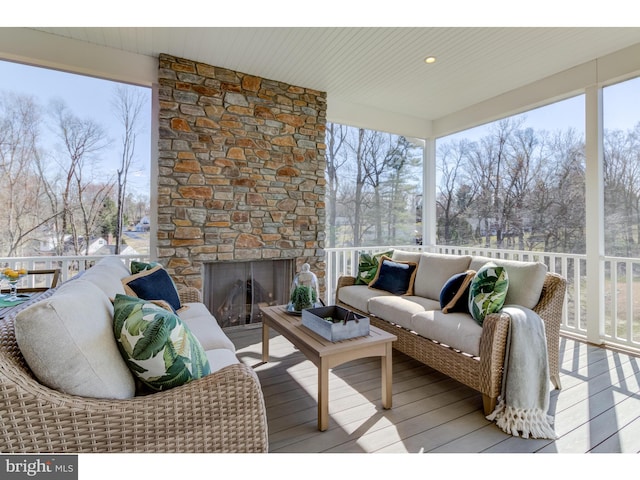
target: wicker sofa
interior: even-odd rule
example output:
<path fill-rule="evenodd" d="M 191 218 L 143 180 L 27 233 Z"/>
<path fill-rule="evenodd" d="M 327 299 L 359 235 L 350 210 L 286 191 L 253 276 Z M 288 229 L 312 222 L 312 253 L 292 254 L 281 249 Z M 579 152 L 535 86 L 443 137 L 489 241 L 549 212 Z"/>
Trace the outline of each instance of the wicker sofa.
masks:
<path fill-rule="evenodd" d="M 38 320 L 34 315 L 47 309 L 54 310 L 56 315 L 84 315 L 88 309 L 96 309 L 96 317 L 79 319 L 80 323 L 100 323 L 101 305 L 111 305 L 107 298 L 122 290 L 116 281 L 130 273 L 118 257 L 110 257 L 101 261 L 82 275 L 46 292 L 16 313 L 0 319 L 0 452 L 9 453 L 148 452 L 266 452 L 268 448 L 266 412 L 259 379 L 251 368 L 237 360 L 233 346 L 199 299 L 199 291 L 189 288 L 178 290 L 182 304 L 188 307 L 180 317 L 202 344 L 211 365 L 211 373 L 201 378 L 164 391 L 143 394 L 133 378 L 126 378 L 118 366 L 105 365 L 104 355 L 86 369 L 101 370 L 102 377 L 123 376 L 105 380 L 114 384 L 112 399 L 108 393 L 94 396 L 71 394 L 69 390 L 86 388 L 87 381 L 60 377 L 63 388 L 50 386 L 57 381 L 48 377 L 49 369 L 47 365 L 36 365 L 38 360 L 25 344 L 25 325 Z M 105 340 L 89 338 L 88 348 L 103 349 Z M 77 301 L 70 306 L 64 303 L 75 292 Z M 60 353 L 60 359 L 70 364 L 66 350 Z M 48 346 L 39 344 L 37 337 L 33 342 L 42 351 Z M 40 375 L 34 373 L 35 365 Z"/>
<path fill-rule="evenodd" d="M 336 304 L 370 317 L 371 324 L 398 336 L 394 348 L 423 363 L 482 393 L 484 411 L 487 416 L 494 410 L 501 391 L 505 353 L 510 319 L 509 315 L 503 312 L 488 315 L 480 327 L 467 312 L 442 314 L 439 295 L 443 286 L 452 275 L 467 270 L 476 270 L 490 260 L 504 267 L 511 278 L 505 304 L 522 305 L 535 311 L 544 321 L 547 344 L 550 378 L 556 388 L 561 389 L 559 374 L 559 333 L 566 286 L 566 280 L 557 274 L 547 272 L 544 264 L 535 262 L 519 262 L 475 256 L 463 256 L 428 253 L 393 251 L 392 260 L 413 262 L 418 264 L 413 295 L 399 295 L 357 284 L 354 276 L 341 276 L 338 281 L 335 296 Z"/>

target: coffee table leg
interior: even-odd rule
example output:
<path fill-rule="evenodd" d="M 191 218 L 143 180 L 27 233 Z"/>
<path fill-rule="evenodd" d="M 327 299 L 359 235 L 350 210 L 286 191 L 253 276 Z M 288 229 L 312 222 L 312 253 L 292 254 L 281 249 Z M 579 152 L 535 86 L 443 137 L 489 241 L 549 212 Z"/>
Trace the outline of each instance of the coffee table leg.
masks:
<path fill-rule="evenodd" d="M 382 374 L 381 372 L 382 390 L 382 404 L 383 408 L 388 409 L 392 408 L 392 346 L 391 342 L 388 342 L 385 347 L 385 355 L 381 357 L 381 366 Z"/>
<path fill-rule="evenodd" d="M 318 368 L 318 430 L 323 431 L 327 430 L 328 426 L 328 384 L 329 370 L 323 358 L 321 359 Z"/>
<path fill-rule="evenodd" d="M 262 327 L 262 362 L 267 363 L 269 359 L 269 328 L 267 324 L 263 320 Z"/>

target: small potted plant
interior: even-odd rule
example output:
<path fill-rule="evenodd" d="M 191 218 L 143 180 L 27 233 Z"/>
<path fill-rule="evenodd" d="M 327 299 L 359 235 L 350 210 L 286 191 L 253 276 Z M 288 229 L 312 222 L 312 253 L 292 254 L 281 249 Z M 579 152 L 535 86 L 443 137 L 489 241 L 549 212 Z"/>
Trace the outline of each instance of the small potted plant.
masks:
<path fill-rule="evenodd" d="M 302 285 L 296 287 L 293 291 L 291 295 L 290 301 L 293 306 L 294 311 L 300 312 L 304 309 L 313 307 L 317 300 L 317 295 L 315 290 L 309 286 Z"/>

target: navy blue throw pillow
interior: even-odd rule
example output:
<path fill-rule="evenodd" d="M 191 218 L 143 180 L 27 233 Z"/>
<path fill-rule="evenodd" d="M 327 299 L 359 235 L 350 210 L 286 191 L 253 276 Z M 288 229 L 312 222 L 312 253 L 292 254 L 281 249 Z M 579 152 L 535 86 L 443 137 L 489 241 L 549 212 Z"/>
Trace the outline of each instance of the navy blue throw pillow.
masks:
<path fill-rule="evenodd" d="M 376 276 L 369 285 L 370 288 L 384 290 L 397 295 L 401 295 L 405 294 L 412 295 L 415 276 L 417 268 L 417 264 L 412 262 L 406 262 L 394 261 L 384 255 L 380 260 L 380 264 Z"/>
<path fill-rule="evenodd" d="M 127 295 L 134 296 L 146 300 L 164 300 L 170 305 L 174 312 L 177 312 L 181 307 L 180 299 L 174 283 L 168 273 L 161 266 L 157 266 L 150 269 L 142 271 L 129 277 L 124 278 L 122 282 Z"/>
<path fill-rule="evenodd" d="M 476 272 L 472 270 L 453 275 L 445 284 L 441 290 L 440 295 L 440 305 L 443 313 L 460 312 L 469 313 L 468 304 L 469 291 L 471 282 Z"/>

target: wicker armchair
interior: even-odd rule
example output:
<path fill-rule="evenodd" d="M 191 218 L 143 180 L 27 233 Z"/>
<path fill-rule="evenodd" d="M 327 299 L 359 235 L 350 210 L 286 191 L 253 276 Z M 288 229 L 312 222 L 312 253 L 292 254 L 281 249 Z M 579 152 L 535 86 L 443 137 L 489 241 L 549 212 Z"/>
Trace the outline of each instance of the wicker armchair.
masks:
<path fill-rule="evenodd" d="M 64 394 L 40 384 L 27 366 L 15 340 L 13 313 L 0 320 L 0 453 L 156 452 L 266 452 L 268 448 L 266 414 L 263 397 L 257 376 L 249 366 L 238 364 L 226 367 L 201 379 L 167 391 L 125 400 L 111 400 L 88 398 Z M 193 301 L 193 297 L 182 297 L 184 301 Z"/>
<path fill-rule="evenodd" d="M 372 325 L 396 335 L 398 339 L 393 344 L 394 348 L 421 362 L 482 393 L 484 411 L 488 416 L 494 409 L 501 391 L 504 361 L 510 317 L 502 312 L 485 317 L 480 345 L 480 357 L 474 357 L 437 342 L 437 339 L 428 339 L 404 328 L 371 315 L 366 312 L 358 312 L 369 317 Z M 566 279 L 554 273 L 547 273 L 538 304 L 533 309 L 544 320 L 547 344 L 550 378 L 557 390 L 561 388 L 559 373 L 559 336 L 566 286 Z M 337 304 L 355 311 L 356 309 L 339 301 L 339 288 L 355 284 L 355 278 L 350 276 L 339 277 L 335 296 Z"/>

